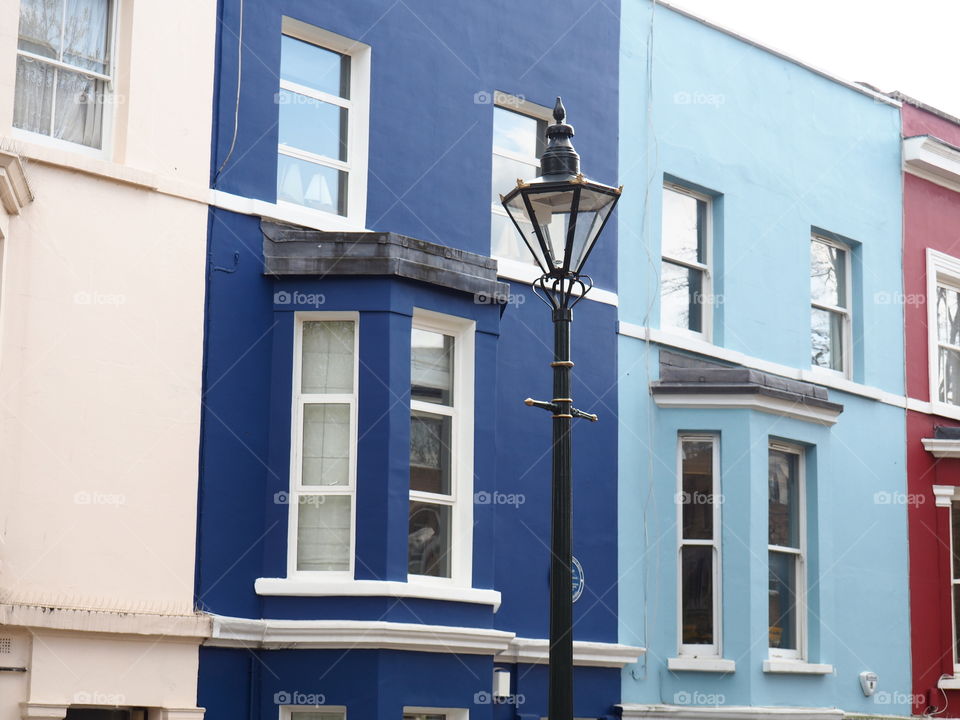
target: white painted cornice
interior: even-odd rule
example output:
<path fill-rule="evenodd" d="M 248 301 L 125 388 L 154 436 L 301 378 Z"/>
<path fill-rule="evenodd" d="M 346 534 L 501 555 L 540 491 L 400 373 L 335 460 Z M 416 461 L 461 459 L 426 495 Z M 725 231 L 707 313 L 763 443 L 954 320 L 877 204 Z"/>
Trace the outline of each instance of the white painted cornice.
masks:
<path fill-rule="evenodd" d="M 573 641 L 574 664 L 578 666 L 607 667 L 621 668 L 636 662 L 646 651 L 645 648 L 611 643 L 580 641 Z M 519 637 L 512 639 L 508 648 L 497 655 L 496 660 L 509 663 L 547 664 L 549 654 L 549 641 L 545 639 L 523 638 Z"/>
<path fill-rule="evenodd" d="M 955 486 L 937 485 L 933 485 L 932 490 L 934 495 L 936 507 L 945 507 L 949 508 L 957 495 L 959 488 Z"/>
<path fill-rule="evenodd" d="M 548 656 L 548 639 L 517 638 L 514 633 L 495 629 L 401 623 L 382 621 L 249 619 L 212 615 L 212 636 L 204 643 L 211 646 L 274 649 L 380 649 L 428 652 L 490 655 L 500 662 L 513 663 L 546 664 Z M 604 642 L 574 641 L 574 664 L 580 666 L 621 668 L 636 661 L 646 651 L 642 648 Z"/>
<path fill-rule="evenodd" d="M 372 580 L 338 580 L 299 578 L 258 578 L 255 582 L 255 593 L 264 596 L 342 597 L 367 597 L 372 596 L 402 598 L 418 598 L 445 601 L 491 605 L 494 611 L 500 608 L 501 596 L 499 591 L 439 584 Z"/>
<path fill-rule="evenodd" d="M 904 170 L 909 173 L 952 190 L 960 192 L 960 150 L 934 136 L 925 135 L 903 139 L 903 153 L 902 151 Z"/>
<path fill-rule="evenodd" d="M 840 414 L 839 410 L 818 407 L 800 402 L 758 393 L 729 394 L 725 393 L 708 394 L 702 391 L 688 393 L 659 393 L 652 396 L 658 407 L 684 409 L 744 409 L 758 411 L 830 426 L 835 424 Z"/>
<path fill-rule="evenodd" d="M 223 647 L 250 647 L 270 649 L 290 648 L 311 649 L 382 649 L 430 652 L 493 655 L 507 648 L 514 633 L 490 629 L 375 621 L 341 620 L 288 620 L 235 618 L 213 615 L 212 637 L 204 644 Z"/>
<path fill-rule="evenodd" d="M 652 720 L 743 720 L 743 718 L 775 718 L 783 720 L 840 720 L 845 716 L 842 710 L 830 708 L 778 707 L 748 706 L 688 706 L 666 705 L 623 704 L 618 706 L 624 719 L 641 718 Z"/>
<path fill-rule="evenodd" d="M 209 616 L 202 614 L 183 615 L 91 610 L 15 604 L 0 604 L 0 625 L 23 627 L 37 629 L 130 635 L 150 635 L 167 637 L 171 639 L 209 637 L 211 624 Z"/>
<path fill-rule="evenodd" d="M 935 457 L 940 458 L 960 458 L 960 439 L 928 438 L 923 438 L 921 441 L 925 449 Z"/>

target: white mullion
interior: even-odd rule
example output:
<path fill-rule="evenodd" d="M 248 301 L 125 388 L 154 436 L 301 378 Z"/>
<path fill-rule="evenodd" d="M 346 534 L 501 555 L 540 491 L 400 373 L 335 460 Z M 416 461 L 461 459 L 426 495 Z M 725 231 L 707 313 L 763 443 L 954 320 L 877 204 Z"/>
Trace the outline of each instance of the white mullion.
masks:
<path fill-rule="evenodd" d="M 787 546 L 776 545 L 770 544 L 768 546 L 768 550 L 774 552 L 780 552 L 786 554 L 792 554 L 798 556 L 802 554 L 802 550 L 798 548 L 794 548 Z"/>
<path fill-rule="evenodd" d="M 940 348 L 949 350 L 957 352 L 960 352 L 960 346 L 954 345 L 938 340 L 937 344 Z"/>
<path fill-rule="evenodd" d="M 410 499 L 417 501 L 443 505 L 454 505 L 456 500 L 453 494 L 448 495 L 423 491 L 418 491 L 410 490 Z"/>
<path fill-rule="evenodd" d="M 38 55 L 29 51 L 18 49 L 16 55 L 24 57 L 33 61 L 51 66 L 55 68 L 77 73 L 86 77 L 93 78 L 106 82 L 111 82 L 111 76 L 67 63 L 63 61 Z"/>
<path fill-rule="evenodd" d="M 681 539 L 681 545 L 686 546 L 713 546 L 717 543 L 715 539 Z"/>
<path fill-rule="evenodd" d="M 279 85 L 280 89 L 285 90 L 323 102 L 349 110 L 353 109 L 351 100 L 337 96 L 296 83 L 282 78 Z"/>
<path fill-rule="evenodd" d="M 284 144 L 278 144 L 278 152 L 281 154 L 315 164 L 326 166 L 335 169 L 346 172 L 350 172 L 350 165 L 348 161 L 342 161 L 320 155 L 292 146 Z"/>
<path fill-rule="evenodd" d="M 440 415 L 455 418 L 456 412 L 455 408 L 450 406 L 431 403 L 424 401 L 411 399 L 411 410 L 421 412 Z"/>
<path fill-rule="evenodd" d="M 850 316 L 850 310 L 844 307 L 831 305 L 815 301 L 811 301 L 811 305 L 816 308 L 824 311 L 831 312 L 845 316 Z"/>

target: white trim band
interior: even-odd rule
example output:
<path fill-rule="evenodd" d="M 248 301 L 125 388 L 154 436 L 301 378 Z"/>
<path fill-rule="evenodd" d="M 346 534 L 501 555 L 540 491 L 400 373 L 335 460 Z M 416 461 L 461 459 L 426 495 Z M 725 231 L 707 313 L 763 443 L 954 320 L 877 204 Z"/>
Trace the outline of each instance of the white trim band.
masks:
<path fill-rule="evenodd" d="M 668 658 L 667 663 L 668 670 L 675 672 L 701 672 L 724 673 L 733 673 L 736 669 L 736 662 L 730 659 L 715 657 L 704 657 L 683 656 Z"/>
<path fill-rule="evenodd" d="M 841 412 L 808 405 L 804 403 L 757 393 L 727 394 L 709 394 L 698 392 L 692 392 L 688 394 L 671 393 L 653 395 L 656 405 L 661 408 L 686 409 L 742 409 L 758 411 L 830 426 L 836 423 Z"/>
<path fill-rule="evenodd" d="M 210 646 L 276 649 L 290 648 L 309 649 L 384 649 L 429 652 L 492 655 L 506 648 L 515 635 L 509 632 L 482 628 L 472 628 L 377 621 L 337 620 L 264 620 L 226 617 L 214 615 L 212 637 L 206 644 Z"/>
<path fill-rule="evenodd" d="M 579 666 L 622 668 L 637 661 L 646 652 L 645 648 L 611 643 L 583 641 L 574 641 L 573 646 L 574 665 Z M 506 650 L 498 654 L 496 658 L 498 662 L 533 664 L 547 664 L 549 655 L 549 640 L 539 639 L 517 637 L 512 640 Z"/>
<path fill-rule="evenodd" d="M 743 353 L 679 334 L 620 321 L 618 325 L 618 333 L 624 336 L 692 352 L 732 363 L 782 376 L 787 378 L 824 386 L 832 389 L 878 401 L 901 408 L 907 407 L 907 401 L 904 396 L 849 380 L 834 372 L 812 369 L 800 369 L 760 359 Z"/>
<path fill-rule="evenodd" d="M 834 666 L 829 664 L 815 663 L 810 663 L 798 660 L 776 659 L 763 660 L 762 669 L 764 673 L 783 674 L 793 674 L 826 675 L 834 673 Z"/>
<path fill-rule="evenodd" d="M 375 596 L 401 598 L 417 598 L 433 600 L 491 605 L 495 613 L 500 608 L 501 592 L 490 589 L 468 588 L 442 584 L 369 580 L 346 580 L 291 578 L 258 578 L 255 582 L 255 590 L 258 595 L 266 596 L 343 597 L 366 597 Z"/>
<path fill-rule="evenodd" d="M 763 706 L 692 706 L 629 704 L 617 705 L 621 711 L 623 719 L 631 718 L 685 720 L 741 720 L 745 718 L 756 718 L 764 720 L 775 718 L 786 720 L 841 720 L 844 716 L 844 711 L 834 708 L 818 708 Z"/>

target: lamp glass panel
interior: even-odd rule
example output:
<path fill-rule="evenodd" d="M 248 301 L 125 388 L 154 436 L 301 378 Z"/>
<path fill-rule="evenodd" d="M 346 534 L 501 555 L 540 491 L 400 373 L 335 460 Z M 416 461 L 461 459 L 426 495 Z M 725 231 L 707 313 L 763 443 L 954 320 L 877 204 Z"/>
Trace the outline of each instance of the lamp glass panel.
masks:
<path fill-rule="evenodd" d="M 532 254 L 537 263 L 544 272 L 549 272 L 553 267 L 540 244 L 537 233 L 528 215 L 524 201 L 523 193 L 517 192 L 505 203 L 505 207 L 510 216 L 522 230 L 521 235 L 528 249 Z"/>

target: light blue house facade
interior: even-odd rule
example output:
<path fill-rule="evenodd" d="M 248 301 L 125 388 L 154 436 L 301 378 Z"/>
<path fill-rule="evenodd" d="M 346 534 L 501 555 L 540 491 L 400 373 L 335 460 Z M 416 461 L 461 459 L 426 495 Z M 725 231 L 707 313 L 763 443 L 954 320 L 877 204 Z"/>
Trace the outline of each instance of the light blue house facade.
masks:
<path fill-rule="evenodd" d="M 646 655 L 623 671 L 623 717 L 751 717 L 778 712 L 798 717 L 836 718 L 840 712 L 906 716 L 910 710 L 902 317 L 900 303 L 901 194 L 898 107 L 864 88 L 843 83 L 673 9 L 643 0 L 625 0 L 622 10 L 620 102 L 620 181 L 628 188 L 619 207 L 620 643 L 647 647 Z"/>

